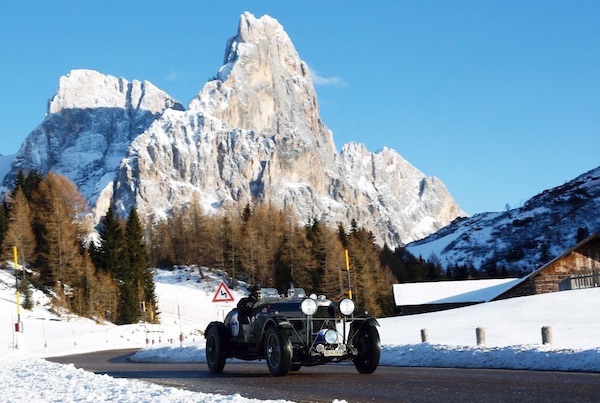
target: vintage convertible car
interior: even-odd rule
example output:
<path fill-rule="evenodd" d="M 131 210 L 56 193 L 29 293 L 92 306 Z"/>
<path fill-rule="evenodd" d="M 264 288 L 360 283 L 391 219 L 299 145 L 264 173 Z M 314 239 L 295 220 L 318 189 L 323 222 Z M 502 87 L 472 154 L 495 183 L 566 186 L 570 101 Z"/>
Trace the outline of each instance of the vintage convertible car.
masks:
<path fill-rule="evenodd" d="M 333 362 L 352 361 L 359 372 L 365 374 L 374 373 L 379 363 L 381 348 L 377 320 L 366 315 L 354 316 L 355 304 L 351 299 L 345 298 L 337 306 L 323 296 L 306 296 L 304 290 L 296 288 L 284 298 L 271 291 L 263 289 L 263 297 L 255 304 L 250 317 L 240 317 L 237 309 L 233 309 L 226 315 L 224 322 L 216 321 L 210 323 L 205 330 L 207 364 L 211 372 L 218 373 L 223 371 L 227 358 L 236 358 L 246 360 L 258 360 L 265 359 L 270 372 L 275 376 L 284 376 L 290 371 L 297 371 L 303 366 L 313 366 Z"/>

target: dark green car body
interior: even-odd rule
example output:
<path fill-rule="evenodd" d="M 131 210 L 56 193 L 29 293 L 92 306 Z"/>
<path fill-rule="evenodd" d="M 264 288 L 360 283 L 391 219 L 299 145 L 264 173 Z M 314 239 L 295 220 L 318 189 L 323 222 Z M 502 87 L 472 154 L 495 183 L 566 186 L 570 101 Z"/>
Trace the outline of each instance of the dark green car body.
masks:
<path fill-rule="evenodd" d="M 298 297 L 285 298 L 277 297 L 263 298 L 255 304 L 251 314 L 245 318 L 239 317 L 237 308 L 230 311 L 222 322 L 218 321 L 211 322 L 205 330 L 207 363 L 211 372 L 218 373 L 223 371 L 226 359 L 259 360 L 265 359 L 271 373 L 275 376 L 283 376 L 304 366 L 322 365 L 333 362 L 352 361 L 360 373 L 373 373 L 378 366 L 381 348 L 376 319 L 368 316 L 345 316 L 340 314 L 335 304 L 323 297 L 312 297 L 318 307 L 313 315 L 305 315 L 302 311 L 302 303 L 306 298 L 303 294 Z"/>

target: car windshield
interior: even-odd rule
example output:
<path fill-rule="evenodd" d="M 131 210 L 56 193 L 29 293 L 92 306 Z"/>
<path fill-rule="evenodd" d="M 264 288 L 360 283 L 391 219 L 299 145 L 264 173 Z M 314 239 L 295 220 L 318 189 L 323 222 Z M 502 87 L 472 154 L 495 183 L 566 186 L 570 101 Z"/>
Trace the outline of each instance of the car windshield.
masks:
<path fill-rule="evenodd" d="M 302 288 L 289 288 L 287 292 L 287 297 L 290 298 L 306 298 L 306 293 L 304 289 Z"/>
<path fill-rule="evenodd" d="M 277 289 L 273 288 L 261 288 L 261 294 L 262 294 L 261 298 L 275 298 L 279 297 L 279 293 L 278 293 Z"/>

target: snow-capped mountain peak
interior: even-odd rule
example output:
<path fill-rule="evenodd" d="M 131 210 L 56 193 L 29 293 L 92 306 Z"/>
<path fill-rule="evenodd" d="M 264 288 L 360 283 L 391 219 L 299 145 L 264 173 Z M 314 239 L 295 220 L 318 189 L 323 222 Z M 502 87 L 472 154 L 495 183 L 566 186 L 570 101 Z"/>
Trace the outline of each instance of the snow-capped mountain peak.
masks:
<path fill-rule="evenodd" d="M 58 92 L 49 103 L 48 114 L 55 114 L 67 109 L 83 109 L 116 108 L 148 111 L 152 113 L 160 113 L 169 108 L 175 107 L 182 108 L 176 101 L 147 81 L 141 82 L 135 79 L 130 83 L 125 79 L 101 74 L 92 70 L 73 70 L 67 75 L 60 78 Z"/>
<path fill-rule="evenodd" d="M 427 177 L 390 148 L 372 154 L 363 145 L 350 144 L 337 151 L 331 132 L 320 119 L 318 103 L 308 67 L 301 59 L 282 26 L 270 16 L 257 17 L 245 12 L 241 17 L 236 36 L 227 41 L 224 65 L 219 68 L 215 78 L 207 83 L 186 110 L 176 101 L 148 82 L 129 81 L 88 70 L 75 70 L 60 80 L 59 90 L 50 103 L 48 116 L 27 138 L 3 184 L 8 187 L 20 169 L 36 169 L 42 173 L 52 170 L 65 175 L 75 182 L 101 217 L 112 202 L 123 215 L 135 204 L 142 215 L 160 217 L 198 197 L 210 211 L 244 204 L 269 203 L 280 208 L 291 207 L 301 221 L 311 218 L 348 225 L 352 219 L 375 234 L 379 242 L 394 246 L 424 237 L 464 214 L 439 180 Z"/>
<path fill-rule="evenodd" d="M 324 135 L 331 141 L 329 133 L 322 133 L 324 128 L 320 120 L 317 99 L 308 67 L 300 58 L 290 39 L 278 22 L 269 16 L 264 16 L 259 19 L 247 12 L 241 16 L 237 35 L 227 41 L 225 63 L 219 70 L 216 80 L 208 83 L 199 95 L 190 105 L 190 110 L 200 110 L 226 123 L 232 128 L 249 130 L 264 136 L 293 133 L 298 131 Z"/>

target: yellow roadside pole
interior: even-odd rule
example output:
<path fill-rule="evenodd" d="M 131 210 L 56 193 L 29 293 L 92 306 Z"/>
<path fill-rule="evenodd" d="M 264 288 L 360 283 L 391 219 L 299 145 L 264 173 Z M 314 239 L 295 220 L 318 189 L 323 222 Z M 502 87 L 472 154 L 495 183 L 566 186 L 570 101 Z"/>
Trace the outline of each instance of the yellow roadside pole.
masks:
<path fill-rule="evenodd" d="M 350 273 L 349 256 L 347 248 L 345 251 L 346 266 L 348 285 L 348 294 L 350 299 L 352 299 L 351 280 Z"/>
<path fill-rule="evenodd" d="M 17 319 L 14 330 L 17 332 L 22 332 L 23 330 L 22 324 L 20 316 L 20 296 L 18 278 L 17 272 L 18 262 L 18 258 L 17 247 L 13 245 L 13 251 L 15 266 L 16 290 L 16 299 Z M 19 347 L 18 342 L 14 342 L 14 346 L 17 350 Z"/>
<path fill-rule="evenodd" d="M 16 289 L 16 299 L 17 319 L 17 323 L 15 323 L 15 331 L 21 331 L 22 333 L 22 324 L 20 316 L 20 309 L 21 305 L 20 300 L 20 295 L 18 277 L 17 273 L 18 261 L 18 256 L 17 247 L 13 245 L 13 251 L 15 266 Z"/>

